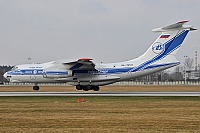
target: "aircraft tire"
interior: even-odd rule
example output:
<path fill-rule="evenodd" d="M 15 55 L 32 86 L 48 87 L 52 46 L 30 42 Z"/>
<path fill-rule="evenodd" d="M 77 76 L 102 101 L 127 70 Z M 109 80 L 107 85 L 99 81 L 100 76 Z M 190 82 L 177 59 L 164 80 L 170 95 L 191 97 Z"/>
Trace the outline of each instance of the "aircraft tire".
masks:
<path fill-rule="evenodd" d="M 92 90 L 93 86 L 89 85 L 85 87 L 87 90 Z"/>
<path fill-rule="evenodd" d="M 93 86 L 93 90 L 95 91 L 99 91 L 100 87 L 99 89 L 99 86 Z"/>
<path fill-rule="evenodd" d="M 38 91 L 39 90 L 39 86 L 33 86 L 33 90 Z"/>
<path fill-rule="evenodd" d="M 76 88 L 78 90 L 82 90 L 83 88 L 83 86 L 79 85 L 77 85 Z"/>
<path fill-rule="evenodd" d="M 88 91 L 88 89 L 84 88 L 83 91 Z"/>
<path fill-rule="evenodd" d="M 83 90 L 86 91 L 88 91 L 87 86 L 83 86 Z"/>

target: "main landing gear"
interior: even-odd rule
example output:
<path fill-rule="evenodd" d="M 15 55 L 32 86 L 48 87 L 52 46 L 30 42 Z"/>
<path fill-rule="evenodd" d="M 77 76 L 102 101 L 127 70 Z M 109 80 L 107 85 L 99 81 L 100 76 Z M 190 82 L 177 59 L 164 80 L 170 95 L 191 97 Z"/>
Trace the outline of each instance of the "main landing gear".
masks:
<path fill-rule="evenodd" d="M 88 86 L 77 85 L 76 88 L 78 90 L 82 90 L 86 91 L 90 90 L 99 91 L 100 87 L 99 89 L 99 86 L 86 85 Z"/>
<path fill-rule="evenodd" d="M 82 90 L 86 91 L 90 90 L 99 91 L 100 87 L 99 89 L 99 86 L 94 86 L 90 85 L 86 86 L 78 85 L 76 87 L 77 90 Z M 33 86 L 33 90 L 37 91 L 41 88 L 36 84 L 37 85 Z"/>

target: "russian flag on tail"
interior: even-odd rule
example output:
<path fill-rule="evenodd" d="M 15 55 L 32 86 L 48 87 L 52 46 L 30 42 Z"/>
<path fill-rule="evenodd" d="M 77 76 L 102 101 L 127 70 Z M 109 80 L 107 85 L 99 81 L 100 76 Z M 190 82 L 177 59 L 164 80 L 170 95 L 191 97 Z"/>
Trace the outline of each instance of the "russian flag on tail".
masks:
<path fill-rule="evenodd" d="M 165 35 L 161 35 L 160 38 L 163 39 L 161 38 L 165 39 L 169 38 L 170 35 L 163 34 Z"/>

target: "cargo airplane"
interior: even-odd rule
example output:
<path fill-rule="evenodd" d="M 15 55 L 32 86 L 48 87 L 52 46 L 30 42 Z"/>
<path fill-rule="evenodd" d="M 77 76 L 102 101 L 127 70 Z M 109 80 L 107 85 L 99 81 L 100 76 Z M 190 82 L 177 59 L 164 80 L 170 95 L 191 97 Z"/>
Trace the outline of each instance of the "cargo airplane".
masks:
<path fill-rule="evenodd" d="M 5 73 L 4 76 L 7 80 L 11 82 L 30 83 L 34 83 L 33 90 L 39 90 L 38 84 L 43 83 L 67 83 L 76 87 L 77 90 L 82 90 L 86 91 L 91 90 L 98 91 L 100 86 L 108 85 L 116 82 L 123 81 L 147 75 L 161 71 L 175 66 L 180 64 L 180 63 L 175 56 L 177 52 L 189 31 L 196 30 L 193 26 L 187 25 L 183 25 L 189 21 L 184 20 L 170 25 L 152 30 L 154 32 L 161 32 L 161 34 L 156 40 L 148 49 L 145 53 L 138 57 L 137 58 L 122 62 L 110 63 L 94 63 L 91 58 L 82 58 L 74 60 L 66 60 L 68 59 L 54 61 L 46 63 L 38 64 L 26 64 L 14 66 L 12 70 Z"/>

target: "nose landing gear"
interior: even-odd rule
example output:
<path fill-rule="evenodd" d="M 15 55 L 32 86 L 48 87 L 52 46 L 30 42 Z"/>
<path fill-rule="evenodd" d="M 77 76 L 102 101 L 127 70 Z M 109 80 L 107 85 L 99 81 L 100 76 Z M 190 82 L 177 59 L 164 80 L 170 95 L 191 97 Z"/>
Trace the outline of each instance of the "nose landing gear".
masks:
<path fill-rule="evenodd" d="M 38 91 L 40 89 L 39 86 L 35 85 L 34 87 L 33 85 L 33 90 Z"/>

